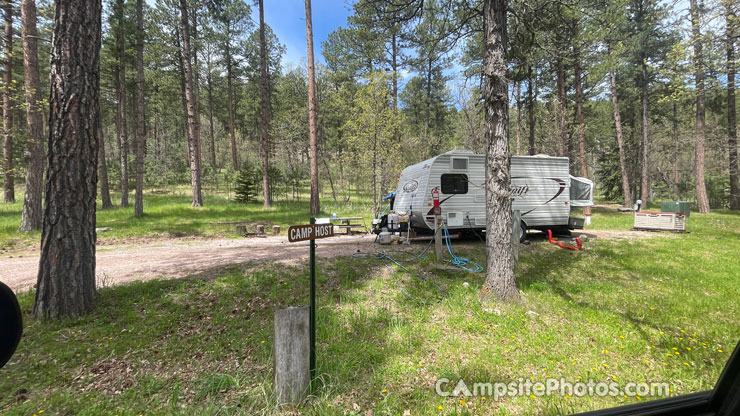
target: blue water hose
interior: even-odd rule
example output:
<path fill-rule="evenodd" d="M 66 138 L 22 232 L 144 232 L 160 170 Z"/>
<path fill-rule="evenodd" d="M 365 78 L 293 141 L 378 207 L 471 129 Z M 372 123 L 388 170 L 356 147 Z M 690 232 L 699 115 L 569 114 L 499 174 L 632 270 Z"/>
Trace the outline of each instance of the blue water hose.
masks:
<path fill-rule="evenodd" d="M 451 244 L 449 233 L 445 223 L 443 221 L 443 226 L 445 242 L 449 253 L 452 258 L 451 263 L 457 267 L 469 272 L 479 273 L 484 271 L 483 267 L 477 263 L 464 257 L 459 257 L 455 255 L 452 249 Z"/>

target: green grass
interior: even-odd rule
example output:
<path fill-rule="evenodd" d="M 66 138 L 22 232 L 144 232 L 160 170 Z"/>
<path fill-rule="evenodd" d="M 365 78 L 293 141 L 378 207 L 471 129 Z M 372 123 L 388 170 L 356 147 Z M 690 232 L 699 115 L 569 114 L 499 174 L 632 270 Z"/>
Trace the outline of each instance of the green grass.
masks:
<path fill-rule="evenodd" d="M 318 374 L 314 395 L 297 411 L 305 415 L 398 415 L 409 409 L 411 415 L 526 414 L 550 415 L 610 407 L 650 399 L 618 397 L 513 397 L 494 402 L 490 396 L 465 399 L 465 403 L 435 395 L 434 384 L 439 377 L 486 382 L 511 381 L 521 377 L 541 381 L 549 377 L 622 382 L 668 382 L 676 395 L 711 389 L 740 336 L 740 215 L 725 210 L 706 215 L 693 214 L 688 223 L 689 234 L 670 234 L 642 240 L 594 240 L 581 252 L 565 251 L 538 239 L 523 248 L 517 274 L 522 303 L 481 305 L 477 297 L 484 275 L 435 271 L 428 258 L 413 267 L 447 290 L 442 302 L 424 306 L 403 295 L 383 264 L 371 259 L 338 258 L 320 261 L 318 280 Z M 308 268 L 269 264 L 247 264 L 226 269 L 218 278 L 157 281 L 100 289 L 96 311 L 82 318 L 48 323 L 30 320 L 33 293 L 20 295 L 28 326 L 14 360 L 0 372 L 0 412 L 10 415 L 53 414 L 97 415 L 242 414 L 277 414 L 272 391 L 272 318 L 275 308 L 307 304 Z M 629 229 L 633 217 L 596 209 L 592 228 Z M 395 276 L 419 299 L 434 301 L 435 289 L 397 272 Z M 484 251 L 476 242 L 461 242 L 454 245 L 457 253 L 483 263 Z"/>
<path fill-rule="evenodd" d="M 134 217 L 133 202 L 133 193 L 130 197 L 130 206 L 126 208 L 115 207 L 107 210 L 101 210 L 98 202 L 97 221 L 97 228 L 110 227 L 112 231 L 98 233 L 98 238 L 102 243 L 125 242 L 133 237 L 158 238 L 201 237 L 238 237 L 234 225 L 215 226 L 210 223 L 241 221 L 248 221 L 248 230 L 254 231 L 254 225 L 261 224 L 266 226 L 279 225 L 285 230 L 288 225 L 308 223 L 309 216 L 309 198 L 303 194 L 300 201 L 286 200 L 275 201 L 271 209 L 264 209 L 261 202 L 246 204 L 238 203 L 222 194 L 211 194 L 204 192 L 204 207 L 197 208 L 191 207 L 191 195 L 183 188 L 174 193 L 162 194 L 144 193 L 144 217 L 138 218 Z M 17 196 L 15 204 L 0 204 L 0 248 L 21 247 L 38 245 L 41 232 L 23 233 L 17 231 L 20 222 L 23 202 L 22 193 Z M 364 216 L 369 227 L 372 216 L 371 203 L 367 198 L 354 196 L 349 203 L 343 203 L 335 210 L 332 198 L 322 198 L 321 202 L 322 212 L 320 216 L 329 216 L 335 212 L 340 216 Z M 120 201 L 120 194 L 111 196 L 116 204 Z"/>

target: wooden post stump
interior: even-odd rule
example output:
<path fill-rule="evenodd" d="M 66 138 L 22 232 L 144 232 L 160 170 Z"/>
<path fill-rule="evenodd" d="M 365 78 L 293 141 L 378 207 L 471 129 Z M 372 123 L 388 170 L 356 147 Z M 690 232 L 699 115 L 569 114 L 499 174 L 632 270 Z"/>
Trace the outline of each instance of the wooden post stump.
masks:
<path fill-rule="evenodd" d="M 256 228 L 256 233 L 259 234 L 264 234 L 264 225 L 257 225 Z"/>
<path fill-rule="evenodd" d="M 244 233 L 245 235 L 247 231 L 246 229 L 246 225 L 236 225 L 236 232 L 243 235 Z"/>
<path fill-rule="evenodd" d="M 298 405 L 308 396 L 310 385 L 310 358 L 309 307 L 292 307 L 276 310 L 274 316 L 274 386 L 277 397 L 278 405 L 287 404 Z"/>
<path fill-rule="evenodd" d="M 280 228 L 282 228 L 278 225 L 273 225 L 272 228 L 272 233 L 276 235 L 280 233 Z"/>

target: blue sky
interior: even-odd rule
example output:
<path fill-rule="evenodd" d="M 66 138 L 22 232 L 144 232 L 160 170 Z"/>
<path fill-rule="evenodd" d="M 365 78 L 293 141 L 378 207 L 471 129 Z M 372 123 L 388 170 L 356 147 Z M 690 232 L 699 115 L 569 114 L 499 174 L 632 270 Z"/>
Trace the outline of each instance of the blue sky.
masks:
<path fill-rule="evenodd" d="M 305 0 L 264 0 L 264 15 L 265 21 L 273 30 L 281 42 L 286 48 L 286 52 L 283 58 L 283 68 L 300 65 L 307 55 L 305 19 Z M 329 33 L 341 26 L 346 26 L 346 17 L 351 14 L 351 0 L 312 0 L 312 12 L 315 61 L 320 62 L 325 62 L 321 50 L 321 43 L 326 40 Z M 259 22 L 258 8 L 251 0 L 247 0 L 252 8 L 252 17 L 255 22 Z"/>

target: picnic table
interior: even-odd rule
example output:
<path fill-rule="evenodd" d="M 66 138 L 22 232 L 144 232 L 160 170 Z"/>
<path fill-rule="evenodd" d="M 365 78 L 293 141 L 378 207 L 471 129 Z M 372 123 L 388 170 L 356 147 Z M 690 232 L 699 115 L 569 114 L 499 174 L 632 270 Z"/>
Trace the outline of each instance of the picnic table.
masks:
<path fill-rule="evenodd" d="M 341 229 L 345 229 L 347 235 L 351 235 L 353 231 L 357 230 L 358 232 L 361 230 L 367 233 L 367 228 L 363 217 L 333 217 L 329 220 L 336 226 Z"/>

